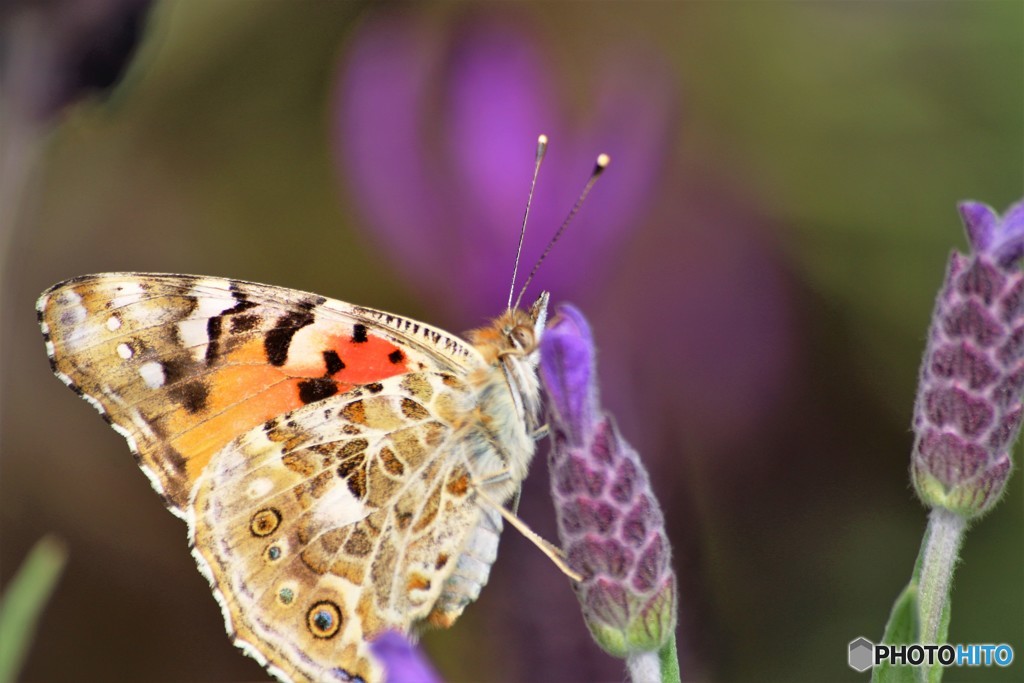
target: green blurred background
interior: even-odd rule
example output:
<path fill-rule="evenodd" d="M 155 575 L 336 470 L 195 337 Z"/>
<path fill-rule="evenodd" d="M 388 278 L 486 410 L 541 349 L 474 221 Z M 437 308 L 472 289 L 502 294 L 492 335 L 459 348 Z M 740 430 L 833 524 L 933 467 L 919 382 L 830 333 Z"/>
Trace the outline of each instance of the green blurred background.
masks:
<path fill-rule="evenodd" d="M 1001 210 L 1024 195 L 1024 4 L 1017 0 L 979 2 L 732 2 L 515 4 L 513 12 L 535 30 L 569 83 L 565 96 L 583 110 L 588 97 L 587 80 L 573 81 L 608 45 L 637 42 L 663 56 L 683 105 L 671 139 L 673 163 L 692 178 L 714 173 L 759 209 L 787 282 L 795 355 L 783 398 L 755 432 L 723 446 L 678 444 L 670 481 L 657 476 L 681 582 L 680 641 L 685 681 L 867 681 L 846 667 L 846 645 L 857 636 L 879 638 L 893 600 L 909 578 L 927 516 L 909 486 L 910 416 L 926 325 L 950 248 L 966 248 L 954 204 L 971 197 Z M 216 604 L 186 551 L 184 527 L 163 509 L 117 434 L 51 376 L 35 322 L 34 299 L 46 286 L 71 276 L 110 269 L 204 273 L 285 285 L 467 329 L 478 321 L 447 319 L 393 273 L 350 205 L 328 140 L 332 88 L 348 46 L 375 12 L 413 13 L 441 25 L 459 21 L 468 5 L 394 6 L 220 0 L 155 4 L 137 59 L 112 97 L 69 108 L 43 136 L 36 193 L 12 230 L 3 278 L 2 459 L 0 463 L 0 577 L 6 583 L 34 541 L 50 531 L 68 542 L 70 559 L 25 668 L 25 680 L 262 680 L 264 672 L 230 645 Z M 426 636 L 428 651 L 448 680 L 559 681 L 510 625 L 526 611 L 542 637 L 566 641 L 566 661 L 606 657 L 589 645 L 579 616 L 554 620 L 529 602 L 518 569 L 537 552 L 508 532 L 489 587 L 454 629 Z M 968 534 L 955 580 L 950 642 L 1012 644 L 1018 656 L 1011 669 L 949 670 L 945 681 L 1024 681 L 1024 496 L 1017 472 L 1002 503 Z M 632 320 L 648 339 L 657 339 L 659 320 Z M 664 316 L 673 316 L 673 297 L 654 284 L 651 297 L 664 297 Z M 525 495 L 542 501 L 547 483 L 530 479 Z M 551 510 L 527 522 L 551 536 Z"/>

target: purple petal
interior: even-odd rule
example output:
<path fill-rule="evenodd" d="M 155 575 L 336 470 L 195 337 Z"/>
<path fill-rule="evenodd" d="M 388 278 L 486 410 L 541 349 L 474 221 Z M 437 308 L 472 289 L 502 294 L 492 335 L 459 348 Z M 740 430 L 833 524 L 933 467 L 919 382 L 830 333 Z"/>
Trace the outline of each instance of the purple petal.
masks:
<path fill-rule="evenodd" d="M 425 108 L 432 62 L 423 56 L 430 53 L 431 36 L 424 25 L 395 14 L 365 23 L 345 61 L 346 69 L 339 80 L 333 106 L 337 113 L 333 146 L 346 161 L 349 188 L 375 233 L 412 281 L 427 286 L 436 279 L 436 265 L 444 232 L 443 185 L 438 179 L 436 161 L 430 158 L 421 135 L 421 115 Z"/>
<path fill-rule="evenodd" d="M 994 239 L 999 220 L 997 214 L 987 205 L 979 202 L 969 201 L 963 201 L 958 206 L 972 249 L 977 252 L 987 251 Z"/>
<path fill-rule="evenodd" d="M 1008 209 L 1003 216 L 998 230 L 997 243 L 994 249 L 997 262 L 1007 268 L 1016 268 L 1018 262 L 1024 254 L 1024 202 L 1019 202 Z"/>
<path fill-rule="evenodd" d="M 371 651 L 385 669 L 385 683 L 443 683 L 441 678 L 418 649 L 409 642 L 406 637 L 395 631 L 387 631 L 378 636 L 370 645 Z"/>
<path fill-rule="evenodd" d="M 583 315 L 575 308 L 569 305 L 559 306 L 557 317 L 545 332 L 541 340 L 540 377 L 545 387 L 550 412 L 554 422 L 552 427 L 567 432 L 571 445 L 584 445 L 587 436 L 593 429 L 597 402 L 594 372 L 594 347 L 589 327 Z"/>
<path fill-rule="evenodd" d="M 503 251 L 507 259 L 509 237 L 516 237 L 514 229 L 523 211 L 533 167 L 534 151 L 538 134 L 551 132 L 547 128 L 561 117 L 551 106 L 553 90 L 539 50 L 525 31 L 517 31 L 504 24 L 477 21 L 465 26 L 454 46 L 447 75 L 446 131 L 454 164 L 452 188 L 461 188 L 465 202 L 458 207 L 460 218 L 469 218 L 476 227 L 466 232 L 466 236 L 488 244 L 496 241 L 505 247 Z"/>
<path fill-rule="evenodd" d="M 532 176 L 537 135 L 561 136 L 561 131 L 553 129 L 563 118 L 553 105 L 558 100 L 541 52 L 528 31 L 486 19 L 464 23 L 454 42 L 448 62 L 443 130 L 451 160 L 451 174 L 448 180 L 452 224 L 457 234 L 457 289 L 470 299 L 462 303 L 474 313 L 493 315 L 496 303 L 508 289 L 520 226 Z M 551 176 L 547 163 L 541 175 L 547 183 Z M 538 208 L 535 203 L 531 224 Z"/>
<path fill-rule="evenodd" d="M 1002 220 L 1003 226 L 1003 230 L 1015 233 L 1019 233 L 1024 231 L 1024 199 L 1008 208 L 1004 214 Z"/>

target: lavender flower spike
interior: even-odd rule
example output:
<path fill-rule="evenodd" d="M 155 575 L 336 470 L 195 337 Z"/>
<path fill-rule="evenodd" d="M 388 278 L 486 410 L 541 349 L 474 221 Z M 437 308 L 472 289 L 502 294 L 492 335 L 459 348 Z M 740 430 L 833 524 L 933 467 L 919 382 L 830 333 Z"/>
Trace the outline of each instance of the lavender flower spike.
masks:
<path fill-rule="evenodd" d="M 611 417 L 601 412 L 597 393 L 593 343 L 588 325 L 579 310 L 564 305 L 542 339 L 540 373 L 545 392 L 552 441 L 550 460 L 552 494 L 556 509 L 560 539 L 570 567 L 584 578 L 575 587 L 586 623 L 598 644 L 612 655 L 625 658 L 661 649 L 674 634 L 676 622 L 676 581 L 670 566 L 670 550 L 664 526 L 664 519 L 637 452 L 620 436 Z"/>
<path fill-rule="evenodd" d="M 386 631 L 378 636 L 370 645 L 370 649 L 385 670 L 384 683 L 444 683 L 440 677 L 419 650 L 403 635 L 395 631 Z"/>
<path fill-rule="evenodd" d="M 1016 204 L 1001 218 L 988 206 L 975 202 L 962 202 L 959 207 L 971 248 L 969 257 L 954 251 L 935 307 L 921 371 L 913 421 L 915 440 L 912 462 L 912 477 L 919 496 L 929 507 L 946 509 L 968 519 L 982 515 L 998 501 L 1004 490 L 1012 465 L 1010 450 L 1019 433 L 1023 413 L 1021 395 L 1024 388 L 1024 275 L 1018 267 L 1024 253 L 1024 201 Z"/>

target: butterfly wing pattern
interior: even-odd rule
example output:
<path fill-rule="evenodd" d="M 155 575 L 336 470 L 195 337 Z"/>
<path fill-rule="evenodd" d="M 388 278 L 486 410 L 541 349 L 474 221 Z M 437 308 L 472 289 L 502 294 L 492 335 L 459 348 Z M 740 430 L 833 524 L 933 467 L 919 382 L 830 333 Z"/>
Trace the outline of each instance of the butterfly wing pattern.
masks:
<path fill-rule="evenodd" d="M 76 278 L 51 287 L 38 299 L 39 318 L 55 375 L 94 406 L 123 437 L 170 510 L 187 522 L 191 552 L 213 589 L 233 641 L 282 681 L 378 681 L 383 675 L 367 644 L 387 628 L 412 633 L 424 625 L 450 626 L 486 583 L 502 526 L 501 514 L 478 494 L 504 503 L 517 493 L 533 454 L 539 399 L 536 346 L 546 321 L 546 293 L 528 311 L 510 310 L 464 341 L 418 321 L 293 290 L 220 278 L 140 273 L 109 273 Z"/>

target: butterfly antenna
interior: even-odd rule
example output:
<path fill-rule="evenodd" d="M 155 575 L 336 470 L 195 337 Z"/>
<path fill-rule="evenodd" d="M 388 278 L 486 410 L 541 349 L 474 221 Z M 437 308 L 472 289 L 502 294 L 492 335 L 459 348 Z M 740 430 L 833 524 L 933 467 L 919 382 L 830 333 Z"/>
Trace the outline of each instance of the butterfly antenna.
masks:
<path fill-rule="evenodd" d="M 508 300 L 508 309 L 511 309 L 512 301 L 520 258 L 525 235 L 525 231 L 540 167 L 546 152 L 548 141 L 547 135 L 541 134 L 538 138 L 537 145 L 535 165 L 527 203 L 518 244 Z"/>
<path fill-rule="evenodd" d="M 580 209 L 587 196 L 601 174 L 610 163 L 610 157 L 603 153 L 598 156 L 593 170 L 589 178 L 572 209 L 565 220 L 551 239 L 541 256 L 540 255 L 516 299 L 515 307 L 518 308 L 525 291 L 554 245 L 559 239 L 564 231 Z"/>

